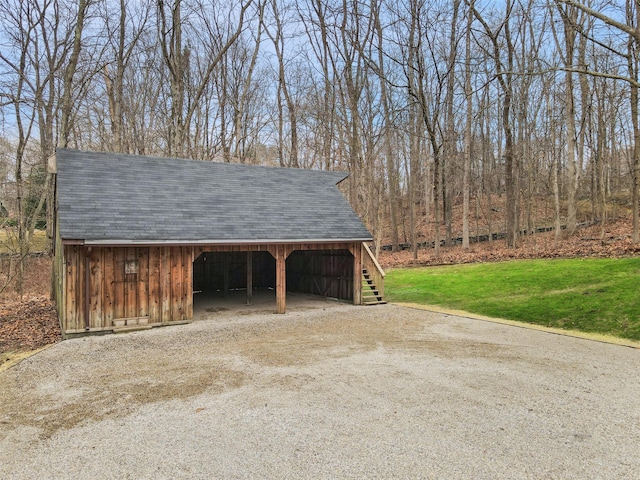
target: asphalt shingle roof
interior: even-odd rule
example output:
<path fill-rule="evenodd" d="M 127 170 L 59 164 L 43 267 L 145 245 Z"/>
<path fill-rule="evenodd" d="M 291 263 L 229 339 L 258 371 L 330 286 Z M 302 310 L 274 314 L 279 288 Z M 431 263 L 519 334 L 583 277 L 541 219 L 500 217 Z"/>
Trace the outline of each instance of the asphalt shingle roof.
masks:
<path fill-rule="evenodd" d="M 61 238 L 94 242 L 142 243 L 146 242 L 207 243 L 370 240 L 371 236 L 336 186 L 347 175 L 343 173 L 211 162 L 58 149 L 56 153 L 59 225 Z"/>

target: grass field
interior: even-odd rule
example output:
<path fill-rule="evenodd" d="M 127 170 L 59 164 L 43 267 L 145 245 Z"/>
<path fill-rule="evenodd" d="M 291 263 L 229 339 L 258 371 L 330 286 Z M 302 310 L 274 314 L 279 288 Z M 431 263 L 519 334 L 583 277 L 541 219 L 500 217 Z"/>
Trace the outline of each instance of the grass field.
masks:
<path fill-rule="evenodd" d="M 2 228 L 0 228 L 0 254 L 15 253 L 19 251 L 16 231 Z M 43 230 L 35 230 L 31 243 L 30 252 L 35 253 L 45 251 L 47 247 L 47 243 L 46 232 Z"/>
<path fill-rule="evenodd" d="M 437 305 L 483 315 L 578 331 L 607 334 L 640 341 L 640 258 L 622 259 L 577 259 L 521 261 L 436 267 L 395 269 L 388 272 L 385 281 L 385 293 L 389 301 Z"/>

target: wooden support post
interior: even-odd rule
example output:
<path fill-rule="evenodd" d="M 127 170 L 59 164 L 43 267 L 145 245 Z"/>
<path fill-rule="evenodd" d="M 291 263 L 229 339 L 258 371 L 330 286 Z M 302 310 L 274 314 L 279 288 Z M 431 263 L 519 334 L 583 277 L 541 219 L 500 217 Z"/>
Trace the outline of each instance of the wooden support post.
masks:
<path fill-rule="evenodd" d="M 229 291 L 229 253 L 225 253 L 224 255 L 224 259 L 223 263 L 224 267 L 223 293 L 225 298 L 228 297 Z"/>
<path fill-rule="evenodd" d="M 354 258 L 353 275 L 353 301 L 354 305 L 362 305 L 363 302 L 362 297 L 362 271 L 363 267 L 362 260 L 362 247 L 360 243 L 355 243 L 352 248 L 350 248 L 352 254 Z"/>
<path fill-rule="evenodd" d="M 203 259 L 204 267 L 203 265 L 204 273 L 204 285 L 202 289 L 204 291 L 209 291 L 210 289 L 210 262 L 207 261 L 207 255 L 208 254 L 204 253 Z"/>
<path fill-rule="evenodd" d="M 187 270 L 187 278 L 185 278 L 185 303 L 186 301 L 185 310 L 186 318 L 190 321 L 193 317 L 193 263 L 195 259 L 195 255 L 194 248 L 192 247 L 185 252 L 186 258 L 185 258 Z"/>
<path fill-rule="evenodd" d="M 286 310 L 286 257 L 284 245 L 278 245 L 276 249 L 276 313 L 280 314 L 284 314 Z"/>
<path fill-rule="evenodd" d="M 246 305 L 252 305 L 253 287 L 252 276 L 253 278 L 253 270 L 252 253 L 250 250 L 247 254 L 247 276 L 246 280 L 247 296 Z"/>
<path fill-rule="evenodd" d="M 164 247 L 159 247 L 158 250 L 158 309 L 159 307 L 158 318 L 159 322 L 164 323 L 165 319 L 164 306 L 164 295 L 166 295 L 166 291 L 164 288 L 164 279 L 165 271 L 163 267 Z"/>

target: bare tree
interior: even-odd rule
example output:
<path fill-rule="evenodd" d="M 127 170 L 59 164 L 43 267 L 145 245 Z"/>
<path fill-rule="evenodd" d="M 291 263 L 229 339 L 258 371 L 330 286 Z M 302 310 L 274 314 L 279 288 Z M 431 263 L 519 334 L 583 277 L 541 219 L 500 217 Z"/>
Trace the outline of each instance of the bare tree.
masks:
<path fill-rule="evenodd" d="M 110 147 L 114 151 L 131 153 L 135 151 L 135 145 L 132 139 L 125 138 L 126 115 L 125 80 L 125 73 L 130 67 L 131 61 L 137 50 L 141 39 L 147 27 L 150 9 L 148 5 L 143 5 L 139 11 L 132 11 L 133 7 L 124 0 L 120 0 L 116 8 L 111 4 L 105 4 L 106 9 L 104 13 L 107 39 L 111 47 L 112 58 L 105 63 L 103 73 L 108 101 L 110 126 L 113 137 Z M 115 25 L 111 24 L 110 12 L 117 11 L 115 19 Z"/>
<path fill-rule="evenodd" d="M 389 80 L 385 62 L 383 30 L 381 19 L 380 2 L 372 2 L 372 11 L 376 40 L 377 58 L 371 62 L 376 64 L 374 70 L 378 77 L 380 85 L 380 99 L 382 104 L 384 117 L 383 144 L 383 151 L 388 191 L 387 203 L 389 210 L 391 229 L 392 251 L 397 251 L 399 247 L 398 224 L 398 199 L 399 195 L 398 174 L 393 146 L 393 138 L 395 134 L 392 104 L 388 84 Z"/>
<path fill-rule="evenodd" d="M 495 76 L 502 92 L 502 102 L 501 123 L 504 136 L 505 191 L 506 195 L 506 222 L 507 244 L 510 248 L 515 248 L 518 231 L 517 209 L 518 199 L 516 188 L 516 162 L 514 150 L 514 135 L 512 127 L 511 111 L 513 95 L 513 85 L 514 47 L 510 27 L 510 18 L 514 3 L 510 0 L 505 3 L 505 14 L 497 26 L 492 28 L 480 12 L 476 9 L 474 5 L 470 5 L 476 18 L 480 22 L 492 48 L 491 55 L 495 70 Z M 506 60 L 501 54 L 505 50 Z"/>
<path fill-rule="evenodd" d="M 74 31 L 73 44 L 69 59 L 64 71 L 63 82 L 63 90 L 61 102 L 61 118 L 60 141 L 60 146 L 64 148 L 68 146 L 70 136 L 72 128 L 72 115 L 74 110 L 73 101 L 73 91 L 76 86 L 74 80 L 82 47 L 82 41 L 88 9 L 91 4 L 91 0 L 79 0 L 77 14 Z"/>
<path fill-rule="evenodd" d="M 269 4 L 271 17 L 274 23 L 273 28 L 266 27 L 265 32 L 273 44 L 277 59 L 277 79 L 278 132 L 280 153 L 280 164 L 299 168 L 298 150 L 297 108 L 288 84 L 287 78 L 285 52 L 285 26 L 283 23 L 283 14 L 280 10 L 281 5 L 275 0 L 270 0 Z M 285 162 L 283 149 L 284 141 L 284 126 L 285 106 L 288 113 L 288 123 L 290 138 L 290 143 L 289 158 Z"/>
<path fill-rule="evenodd" d="M 14 145 L 15 156 L 13 160 L 15 185 L 16 237 L 13 248 L 13 252 L 17 258 L 17 291 L 22 296 L 25 262 L 30 250 L 31 240 L 37 219 L 46 199 L 46 184 L 44 191 L 39 196 L 35 210 L 28 203 L 29 178 L 31 173 L 29 158 L 33 154 L 29 150 L 32 132 L 37 120 L 37 101 L 41 93 L 37 80 L 33 78 L 30 56 L 38 44 L 38 26 L 42 20 L 43 11 L 38 9 L 32 2 L 2 2 L 0 6 L 0 12 L 13 28 L 4 31 L 18 55 L 14 58 L 0 52 L 0 59 L 5 73 L 12 83 L 2 90 L 1 105 L 11 107 L 15 124 Z"/>
<path fill-rule="evenodd" d="M 565 80 L 566 88 L 564 113 L 567 127 L 567 163 L 568 167 L 567 222 L 566 228 L 569 235 L 573 234 L 576 228 L 577 201 L 576 197 L 580 176 L 580 166 L 583 162 L 578 157 L 576 125 L 576 119 L 574 77 L 574 69 L 576 53 L 576 41 L 578 28 L 584 27 L 583 19 L 578 24 L 579 9 L 572 5 L 563 6 L 557 5 L 563 22 L 564 48 L 557 48 L 562 57 L 565 68 Z"/>
<path fill-rule="evenodd" d="M 464 149 L 463 182 L 462 186 L 463 192 L 463 222 L 462 245 L 464 249 L 469 249 L 469 231 L 470 175 L 472 152 L 473 105 L 473 97 L 471 73 L 471 38 L 473 19 L 473 12 L 474 0 L 471 0 L 467 15 L 467 21 L 465 37 L 465 59 L 464 90 L 466 102 L 465 135 L 464 133 Z"/>
<path fill-rule="evenodd" d="M 598 21 L 611 28 L 617 33 L 623 33 L 628 37 L 626 52 L 617 51 L 607 45 L 607 49 L 627 59 L 627 75 L 620 75 L 615 73 L 589 70 L 582 70 L 584 74 L 607 77 L 627 82 L 629 86 L 630 112 L 633 129 L 633 158 L 631 171 L 632 183 L 632 205 L 633 227 L 632 237 L 634 243 L 640 243 L 640 224 L 639 213 L 640 191 L 640 123 L 638 119 L 639 100 L 638 89 L 640 85 L 638 69 L 638 58 L 640 47 L 640 10 L 635 0 L 626 0 L 624 8 L 624 22 L 618 17 L 610 16 L 585 4 L 571 0 L 556 0 L 557 4 L 562 4 L 576 8 Z M 590 41 L 602 45 L 602 41 L 598 38 L 590 37 Z"/>
<path fill-rule="evenodd" d="M 212 74 L 224 55 L 240 35 L 245 26 L 245 15 L 254 0 L 247 0 L 236 8 L 230 7 L 225 19 L 221 12 L 215 11 L 213 5 L 201 3 L 194 5 L 191 9 L 199 14 L 203 36 L 206 61 L 197 79 L 190 75 L 192 47 L 190 43 L 183 40 L 183 29 L 185 25 L 182 12 L 183 0 L 174 0 L 169 5 L 163 0 L 157 0 L 158 24 L 158 34 L 165 64 L 169 72 L 171 108 L 169 142 L 167 154 L 172 155 L 184 156 L 189 140 L 189 131 L 192 119 L 207 88 Z"/>
<path fill-rule="evenodd" d="M 409 17 L 410 21 L 407 49 L 407 85 L 412 104 L 416 105 L 423 123 L 430 147 L 433 160 L 433 180 L 434 216 L 434 245 L 436 258 L 440 255 L 441 239 L 440 223 L 441 214 L 440 207 L 443 196 L 443 167 L 442 160 L 443 140 L 440 134 L 441 102 L 445 76 L 439 71 L 437 63 L 433 64 L 433 71 L 428 70 L 427 59 L 429 54 L 429 47 L 424 47 L 422 40 L 426 34 L 423 15 L 422 3 L 418 0 L 411 0 L 409 4 L 410 13 Z M 435 88 L 430 92 L 426 91 L 431 78 L 435 78 Z M 412 150 L 417 153 L 417 149 Z"/>
<path fill-rule="evenodd" d="M 211 140 L 207 142 L 218 144 L 225 162 L 234 159 L 242 163 L 255 160 L 255 148 L 259 142 L 258 133 L 263 122 L 261 116 L 264 91 L 268 76 L 266 66 L 258 64 L 263 28 L 264 3 L 258 5 L 258 10 L 251 36 L 242 35 L 222 59 L 213 76 L 215 103 L 210 109 L 216 112 L 203 111 L 204 123 L 208 122 L 211 115 L 214 119 L 210 128 L 217 124 L 218 136 L 217 141 Z"/>

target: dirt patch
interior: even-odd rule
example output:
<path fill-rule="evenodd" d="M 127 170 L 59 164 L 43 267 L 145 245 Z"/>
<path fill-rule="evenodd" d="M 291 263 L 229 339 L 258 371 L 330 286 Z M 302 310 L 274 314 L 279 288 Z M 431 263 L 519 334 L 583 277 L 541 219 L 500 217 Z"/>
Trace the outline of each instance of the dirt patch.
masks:
<path fill-rule="evenodd" d="M 389 318 L 376 315 L 363 321 L 362 313 L 377 313 L 372 309 L 364 309 L 354 316 L 349 315 L 350 307 L 335 307 L 342 314 L 333 316 L 320 309 L 310 309 L 285 316 L 256 312 L 240 318 L 248 320 L 245 324 L 233 317 L 224 316 L 219 320 L 200 322 L 201 336 L 188 331 L 190 326 L 171 327 L 120 337 L 97 337 L 71 340 L 61 345 L 69 353 L 63 356 L 67 362 L 55 376 L 43 381 L 40 372 L 27 367 L 13 387 L 4 389 L 3 405 L 4 422 L 6 430 L 22 425 L 38 429 L 40 439 L 49 438 L 58 431 L 106 418 L 122 418 L 137 410 L 143 405 L 190 398 L 206 392 L 219 393 L 232 390 L 256 380 L 252 372 L 266 368 L 287 369 L 288 373 L 270 375 L 267 383 L 291 390 L 299 390 L 312 380 L 311 376 L 289 370 L 311 365 L 329 358 L 337 361 L 383 348 L 417 350 L 408 337 L 421 338 L 425 327 L 424 319 Z M 421 341 L 420 348 L 441 349 L 436 343 Z M 94 343 L 89 358 L 84 342 Z M 210 322 L 223 324 L 215 328 Z M 302 319 L 310 313 L 310 319 Z"/>
<path fill-rule="evenodd" d="M 210 307 L 205 309 L 205 311 L 209 313 L 215 313 L 227 311 L 229 309 L 222 307 L 217 308 L 215 307 Z"/>
<path fill-rule="evenodd" d="M 39 413 L 35 416 L 31 410 L 24 406 L 29 405 L 23 394 L 3 399 L 3 410 L 14 419 L 10 422 L 0 421 L 8 429 L 17 425 L 33 427 L 38 430 L 40 439 L 47 439 L 60 430 L 69 429 L 81 424 L 99 421 L 106 418 L 117 419 L 125 417 L 144 405 L 166 401 L 186 399 L 201 394 L 206 391 L 219 393 L 226 389 L 237 388 L 246 381 L 246 375 L 219 365 L 206 371 L 196 371 L 192 368 L 181 367 L 165 370 L 161 368 L 148 368 L 139 370 L 133 375 L 128 371 L 114 371 L 100 375 L 65 393 L 63 401 L 58 391 L 42 395 L 37 404 L 30 406 Z M 96 382 L 104 388 L 95 388 Z"/>

